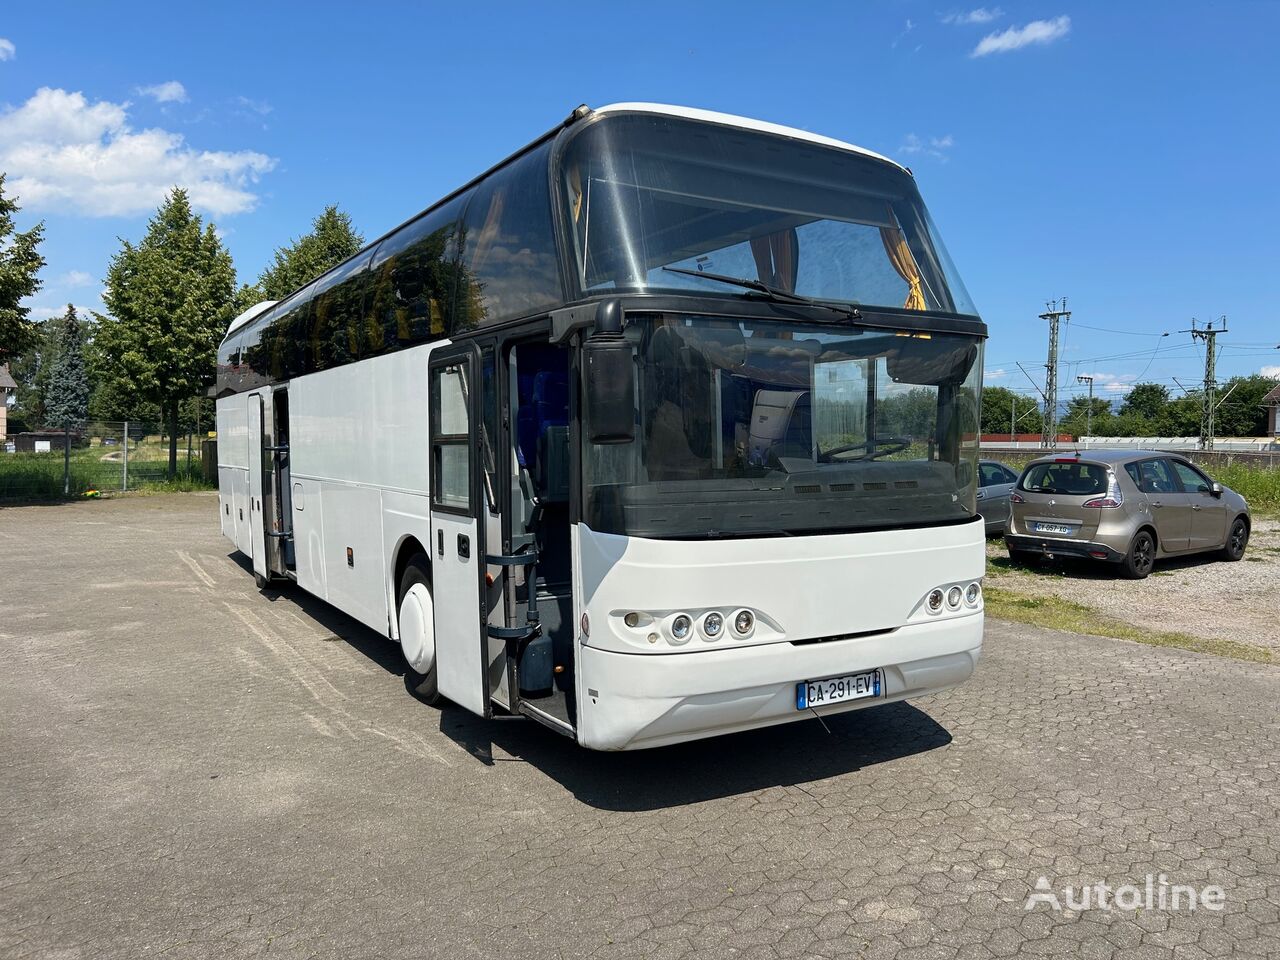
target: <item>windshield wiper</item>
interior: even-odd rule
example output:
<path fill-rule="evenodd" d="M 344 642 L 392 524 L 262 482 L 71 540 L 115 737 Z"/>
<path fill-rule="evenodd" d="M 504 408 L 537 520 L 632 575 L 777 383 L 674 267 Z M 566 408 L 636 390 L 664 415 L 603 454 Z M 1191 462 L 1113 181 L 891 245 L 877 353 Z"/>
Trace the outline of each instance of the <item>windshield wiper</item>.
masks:
<path fill-rule="evenodd" d="M 768 299 L 779 302 L 824 308 L 835 312 L 851 320 L 861 319 L 861 315 L 857 308 L 834 304 L 783 290 L 755 279 L 737 277 L 676 267 L 665 266 L 661 269 L 666 271 L 715 281 L 745 288 L 764 295 Z"/>

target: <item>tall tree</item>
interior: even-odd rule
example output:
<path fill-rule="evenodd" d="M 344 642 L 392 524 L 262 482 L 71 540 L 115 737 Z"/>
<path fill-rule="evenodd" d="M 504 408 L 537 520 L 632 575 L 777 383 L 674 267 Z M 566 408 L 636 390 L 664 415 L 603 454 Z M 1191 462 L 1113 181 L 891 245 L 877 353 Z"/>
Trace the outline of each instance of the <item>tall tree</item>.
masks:
<path fill-rule="evenodd" d="M 66 313 L 57 323 L 58 351 L 49 371 L 45 418 L 52 425 L 82 427 L 87 417 L 90 389 L 86 365 L 84 328 L 73 306 L 69 304 Z"/>
<path fill-rule="evenodd" d="M 43 237 L 43 221 L 25 232 L 16 232 L 14 216 L 21 209 L 15 200 L 4 197 L 5 174 L 0 172 L 0 365 L 28 351 L 38 338 L 38 329 L 29 317 L 29 308 L 22 306 L 21 301 L 35 294 L 42 286 L 37 274 L 46 263 L 38 250 Z"/>
<path fill-rule="evenodd" d="M 169 432 L 169 477 L 176 475 L 179 404 L 213 381 L 217 347 L 236 308 L 235 273 L 229 253 L 223 247 L 212 224 L 206 224 L 193 212 L 186 192 L 175 187 L 149 223 L 147 235 L 136 245 L 126 241 L 110 263 L 103 298 L 110 315 L 100 317 L 95 338 L 104 361 L 102 371 L 124 390 L 158 404 Z"/>
<path fill-rule="evenodd" d="M 1161 384 L 1149 382 L 1136 383 L 1126 396 L 1119 412 L 1124 415 L 1136 415 L 1150 421 L 1156 421 L 1160 419 L 1170 401 L 1169 389 Z"/>
<path fill-rule="evenodd" d="M 354 229 L 350 216 L 335 205 L 330 205 L 313 220 L 311 232 L 276 250 L 273 264 L 262 273 L 257 284 L 261 299 L 280 300 L 310 281 L 358 252 L 364 244 L 364 238 Z"/>
<path fill-rule="evenodd" d="M 1016 421 L 1014 433 L 1039 433 L 1042 428 L 1042 417 L 1036 400 L 1003 387 L 985 386 L 982 393 L 981 414 L 982 434 L 1007 434 L 1010 430 L 1011 419 Z"/>

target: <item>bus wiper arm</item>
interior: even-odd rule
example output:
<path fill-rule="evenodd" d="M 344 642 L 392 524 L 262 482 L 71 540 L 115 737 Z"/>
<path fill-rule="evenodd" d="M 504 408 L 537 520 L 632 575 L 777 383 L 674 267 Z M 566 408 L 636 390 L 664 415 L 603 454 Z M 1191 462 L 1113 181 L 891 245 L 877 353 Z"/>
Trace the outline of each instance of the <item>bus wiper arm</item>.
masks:
<path fill-rule="evenodd" d="M 852 320 L 861 319 L 861 314 L 856 308 L 837 305 L 783 290 L 755 279 L 738 277 L 669 266 L 663 266 L 665 271 L 711 280 L 742 287 L 763 294 L 769 299 L 776 301 L 823 308 L 836 312 Z"/>

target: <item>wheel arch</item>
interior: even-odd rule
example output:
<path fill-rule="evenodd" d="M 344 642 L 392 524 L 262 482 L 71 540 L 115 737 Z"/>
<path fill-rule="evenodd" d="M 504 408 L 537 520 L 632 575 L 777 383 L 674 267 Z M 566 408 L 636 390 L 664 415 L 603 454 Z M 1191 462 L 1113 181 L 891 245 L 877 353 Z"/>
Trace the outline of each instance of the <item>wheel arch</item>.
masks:
<path fill-rule="evenodd" d="M 392 552 L 390 565 L 391 579 L 389 587 L 390 600 L 389 633 L 391 639 L 399 640 L 398 618 L 399 614 L 399 595 L 400 583 L 410 559 L 417 554 L 422 554 L 427 561 L 427 572 L 429 581 L 431 577 L 431 554 L 414 534 L 403 534 L 397 542 Z"/>

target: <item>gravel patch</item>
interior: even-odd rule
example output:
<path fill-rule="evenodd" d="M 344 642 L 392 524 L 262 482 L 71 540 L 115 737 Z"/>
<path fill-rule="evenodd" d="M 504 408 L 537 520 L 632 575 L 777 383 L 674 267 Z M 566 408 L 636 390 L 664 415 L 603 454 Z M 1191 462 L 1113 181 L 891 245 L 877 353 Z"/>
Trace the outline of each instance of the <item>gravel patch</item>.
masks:
<path fill-rule="evenodd" d="M 1163 632 L 1178 632 L 1209 639 L 1233 640 L 1280 650 L 1280 520 L 1255 518 L 1250 543 L 1242 562 L 1220 562 L 1213 553 L 1159 562 L 1152 576 L 1142 581 L 1121 580 L 1109 565 L 1072 561 L 1045 562 L 1033 569 L 1008 566 L 1008 554 L 1002 539 L 988 540 L 988 581 L 994 586 L 1032 596 L 1052 596 L 1082 604 L 1120 621 Z"/>

